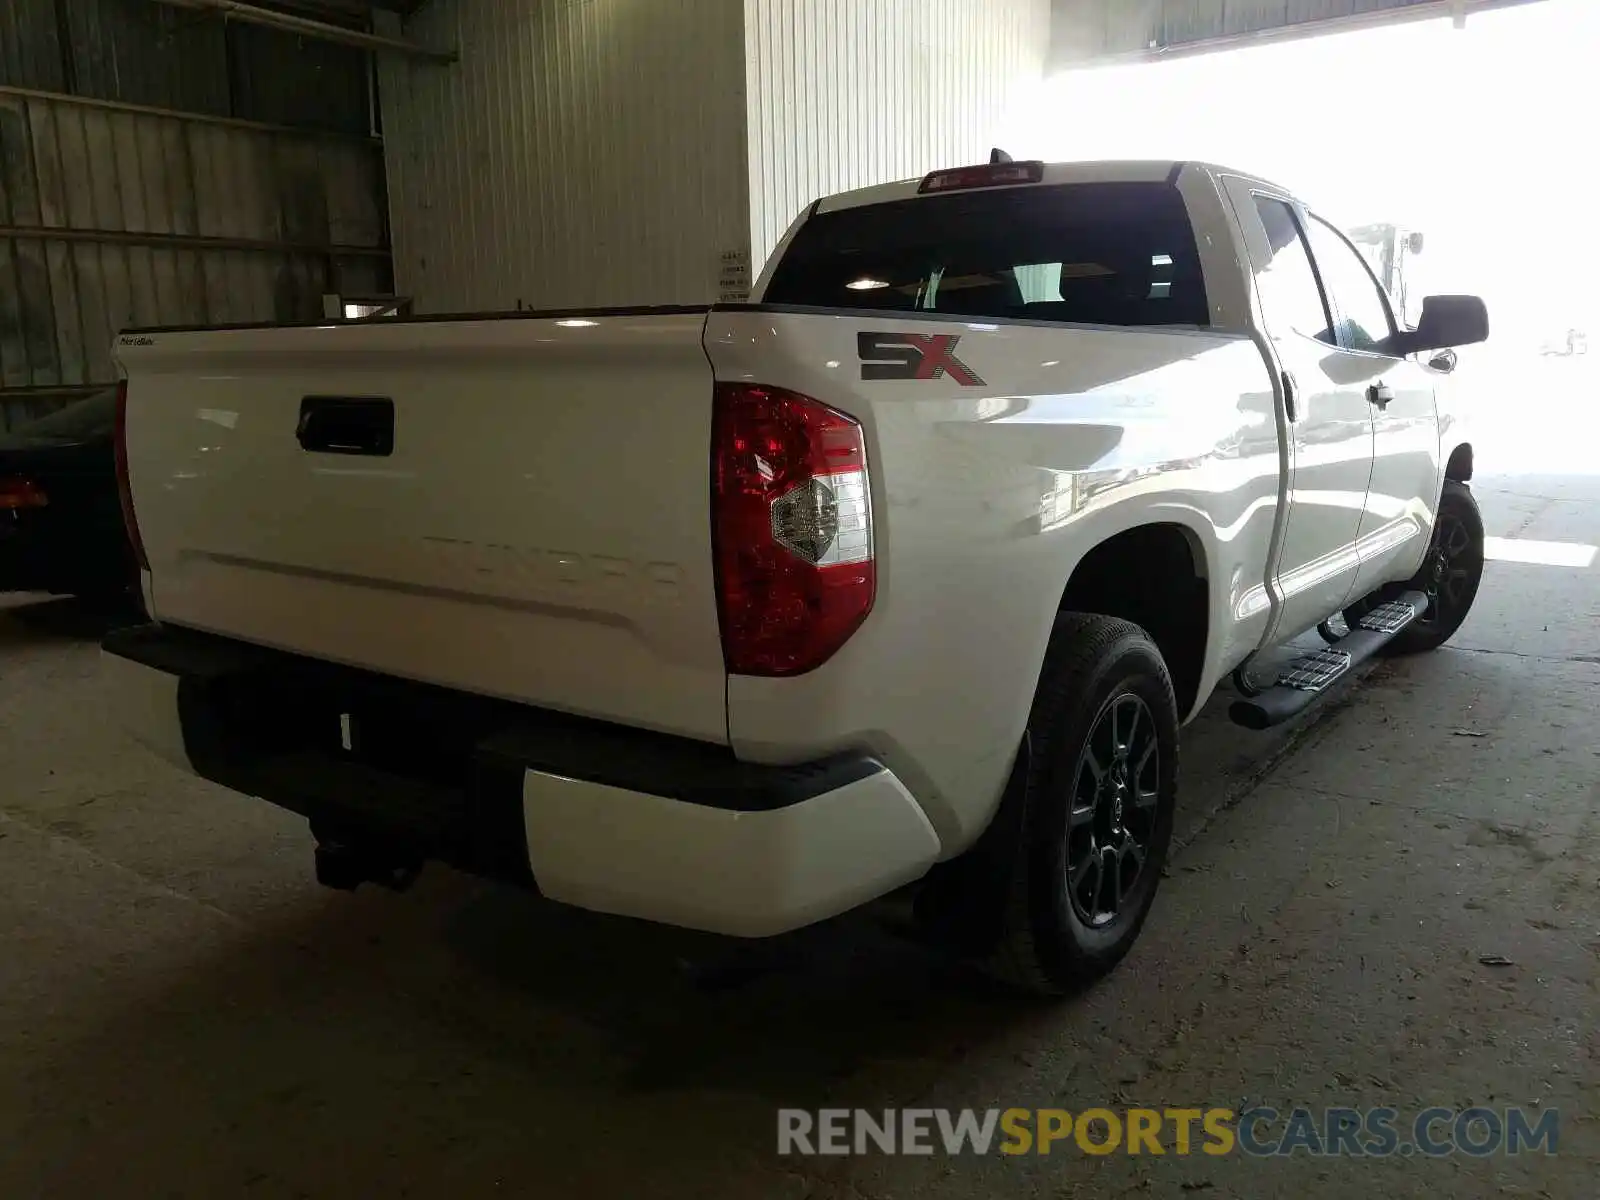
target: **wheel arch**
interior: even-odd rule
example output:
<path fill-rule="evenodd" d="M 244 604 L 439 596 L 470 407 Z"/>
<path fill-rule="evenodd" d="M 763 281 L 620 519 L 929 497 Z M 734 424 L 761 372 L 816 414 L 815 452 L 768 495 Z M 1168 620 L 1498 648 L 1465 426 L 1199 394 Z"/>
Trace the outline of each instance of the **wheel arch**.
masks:
<path fill-rule="evenodd" d="M 1209 666 L 1211 624 L 1214 605 L 1211 562 L 1204 535 L 1188 523 L 1163 513 L 1104 535 L 1073 562 L 1055 611 L 1095 613 L 1128 620 L 1144 629 L 1158 647 L 1171 675 L 1180 718 L 1193 710 L 1201 698 L 1201 686 Z"/>

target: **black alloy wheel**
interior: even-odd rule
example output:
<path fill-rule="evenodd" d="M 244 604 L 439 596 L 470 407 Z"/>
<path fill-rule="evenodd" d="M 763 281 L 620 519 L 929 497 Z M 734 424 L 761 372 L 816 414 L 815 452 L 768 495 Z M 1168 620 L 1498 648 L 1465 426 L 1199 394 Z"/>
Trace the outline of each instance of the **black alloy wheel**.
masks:
<path fill-rule="evenodd" d="M 1386 586 L 1346 610 L 1345 619 L 1353 629 L 1367 612 L 1406 590 L 1420 590 L 1428 596 L 1428 608 L 1384 647 L 1384 653 L 1400 655 L 1430 651 L 1446 643 L 1466 621 L 1480 587 L 1485 561 L 1485 535 L 1481 514 L 1470 488 L 1460 481 L 1448 480 L 1444 486 L 1427 552 L 1419 570 L 1409 583 Z"/>
<path fill-rule="evenodd" d="M 1114 923 L 1149 861 L 1160 787 L 1160 752 L 1156 723 L 1143 699 L 1128 691 L 1111 698 L 1100 711 L 1079 757 L 1074 779 L 1066 852 L 1067 895 L 1077 917 L 1092 929 Z"/>
<path fill-rule="evenodd" d="M 1429 607 L 1415 622 L 1422 629 L 1459 626 L 1475 597 L 1483 562 L 1481 541 L 1476 547 L 1463 512 L 1453 506 L 1441 506 L 1428 556 L 1418 577 L 1429 599 Z"/>

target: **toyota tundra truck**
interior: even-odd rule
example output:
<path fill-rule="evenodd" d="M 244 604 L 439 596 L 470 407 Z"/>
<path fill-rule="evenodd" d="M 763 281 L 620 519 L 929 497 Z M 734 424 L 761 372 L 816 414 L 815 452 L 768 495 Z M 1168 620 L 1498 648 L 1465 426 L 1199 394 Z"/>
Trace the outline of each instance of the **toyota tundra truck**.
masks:
<path fill-rule="evenodd" d="M 1195 162 L 1016 163 L 999 160 L 820 199 L 795 219 L 744 304 L 424 317 L 351 324 L 132 330 L 120 335 L 119 478 L 151 622 L 108 637 L 103 670 L 135 738 L 192 773 L 307 817 L 323 883 L 405 885 L 427 860 L 522 884 L 567 905 L 744 938 L 780 935 L 897 892 L 930 935 L 1030 990 L 1055 995 L 1105 973 L 1129 950 L 1153 905 L 1173 828 L 1181 727 L 1230 679 L 1233 719 L 1251 730 L 1288 722 L 1374 653 L 1435 648 L 1463 623 L 1482 575 L 1484 532 L 1469 488 L 1474 450 L 1445 399 L 1458 348 L 1488 338 L 1488 314 L 1476 297 L 1431 296 L 1409 329 L 1350 240 L 1287 190 L 1237 171 Z M 1278 666 L 1282 647 L 1315 629 L 1326 639 Z"/>

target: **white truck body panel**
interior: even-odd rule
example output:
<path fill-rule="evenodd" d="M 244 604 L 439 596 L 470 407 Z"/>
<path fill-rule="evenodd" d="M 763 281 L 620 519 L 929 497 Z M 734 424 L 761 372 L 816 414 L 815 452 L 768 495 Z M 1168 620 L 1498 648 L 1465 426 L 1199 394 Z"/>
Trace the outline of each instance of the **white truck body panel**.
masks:
<path fill-rule="evenodd" d="M 853 745 L 867 746 L 909 783 L 952 854 L 978 836 L 997 803 L 1026 719 L 1046 640 L 1066 583 L 1083 554 L 1118 532 L 1154 522 L 1181 525 L 1208 566 L 1212 628 L 1200 694 L 1257 647 L 1271 617 L 1264 581 L 1279 492 L 1279 444 L 1261 351 L 1244 335 L 1188 331 L 1061 329 L 907 318 L 908 314 L 819 314 L 715 312 L 708 323 L 708 349 L 720 380 L 750 375 L 810 395 L 823 395 L 863 423 L 873 469 L 879 579 L 874 615 L 829 663 L 796 679 L 729 678 L 729 726 L 735 751 L 753 761 L 798 762 Z M 856 349 L 858 332 L 880 330 L 959 334 L 960 359 L 994 386 L 966 387 L 953 381 L 861 382 Z"/>
<path fill-rule="evenodd" d="M 733 813 L 605 785 L 529 771 L 523 785 L 524 815 L 532 871 L 544 896 L 583 908 L 736 936 L 758 936 L 827 919 L 921 876 L 936 862 L 941 845 L 922 808 L 892 773 L 882 772 L 791 806 L 765 812 Z"/>
<path fill-rule="evenodd" d="M 163 621 L 374 671 L 708 740 L 726 740 L 725 684 L 711 569 L 706 474 L 712 375 L 701 345 L 704 312 L 595 319 L 455 321 L 185 333 L 122 339 L 119 349 L 137 416 L 128 427 L 128 454 L 134 501 L 150 561 L 150 610 Z M 396 441 L 392 457 L 306 454 L 295 438 L 299 405 L 305 395 L 387 397 L 395 403 Z"/>

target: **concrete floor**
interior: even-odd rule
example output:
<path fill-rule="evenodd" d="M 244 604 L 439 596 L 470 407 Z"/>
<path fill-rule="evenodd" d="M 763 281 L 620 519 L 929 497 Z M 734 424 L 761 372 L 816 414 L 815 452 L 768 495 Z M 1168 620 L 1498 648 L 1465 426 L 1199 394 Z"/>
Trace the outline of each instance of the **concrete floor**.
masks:
<path fill-rule="evenodd" d="M 802 941 L 791 964 L 737 988 L 710 990 L 678 964 L 703 950 L 693 938 L 571 912 L 433 868 L 410 894 L 332 894 L 310 881 L 310 843 L 297 819 L 183 777 L 117 741 L 96 690 L 93 624 L 67 602 L 18 603 L 0 616 L 0 1054 L 0 1196 L 581 1196 L 853 1198 L 1023 1196 L 1501 1196 L 1593 1197 L 1600 1172 L 1600 736 L 1600 563 L 1584 568 L 1493 562 L 1474 616 L 1451 649 L 1381 666 L 1312 721 L 1270 738 L 1235 730 L 1215 709 L 1186 733 L 1180 848 L 1140 946 L 1115 976 L 1081 1000 L 1048 1008 L 1017 1004 L 857 920 Z M 1351 1160 L 1141 1157 L 776 1159 L 775 1107 L 1243 1105 L 1539 1105 L 1563 1112 L 1559 1157 Z M 1573 470 L 1479 479 L 1491 534 L 1525 541 L 1600 544 L 1600 475 Z"/>

